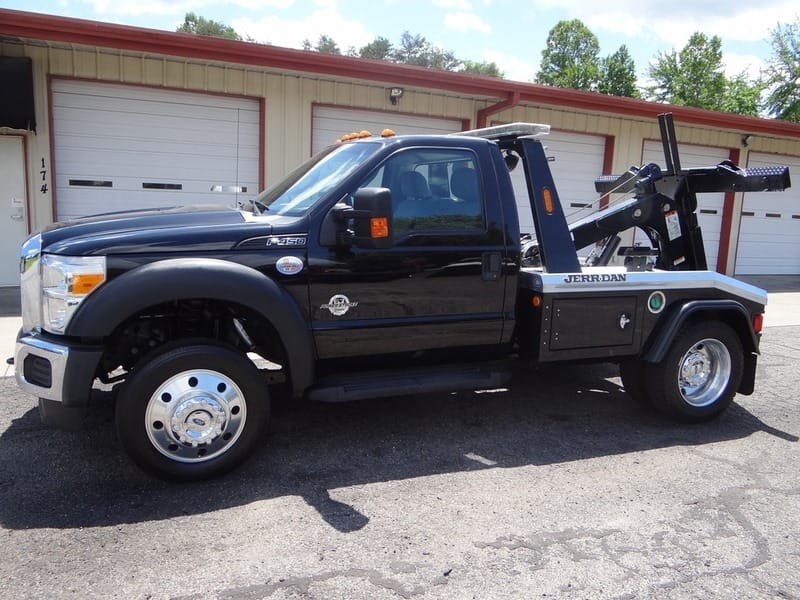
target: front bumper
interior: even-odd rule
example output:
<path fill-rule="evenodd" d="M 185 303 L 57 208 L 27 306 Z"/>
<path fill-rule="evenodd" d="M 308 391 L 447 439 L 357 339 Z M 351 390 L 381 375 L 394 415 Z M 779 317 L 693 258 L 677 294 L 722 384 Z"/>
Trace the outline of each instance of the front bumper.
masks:
<path fill-rule="evenodd" d="M 73 342 L 54 336 L 33 332 L 25 333 L 21 332 L 17 340 L 15 355 L 15 366 L 17 382 L 24 391 L 40 398 L 62 403 L 66 406 L 78 407 L 87 405 L 97 368 L 102 354 L 102 347 Z"/>

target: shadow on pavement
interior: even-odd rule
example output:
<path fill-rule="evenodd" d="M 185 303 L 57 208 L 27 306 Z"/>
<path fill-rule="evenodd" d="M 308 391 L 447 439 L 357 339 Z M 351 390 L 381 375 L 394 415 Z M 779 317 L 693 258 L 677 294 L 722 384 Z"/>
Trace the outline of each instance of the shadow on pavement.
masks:
<path fill-rule="evenodd" d="M 616 368 L 610 365 L 553 367 L 534 373 L 515 376 L 507 390 L 433 395 L 345 404 L 306 404 L 274 414 L 264 443 L 244 466 L 223 478 L 196 484 L 173 484 L 154 479 L 138 470 L 123 454 L 113 434 L 113 409 L 107 393 L 96 391 L 84 431 L 65 432 L 42 427 L 35 409 L 20 415 L 0 436 L 0 523 L 14 529 L 91 527 L 158 520 L 203 513 L 289 495 L 301 496 L 331 526 L 341 532 L 357 531 L 369 523 L 369 516 L 331 498 L 330 491 L 342 487 L 493 468 L 548 465 L 624 453 L 682 445 L 698 445 L 743 438 L 761 430 L 796 443 L 797 437 L 769 427 L 737 404 L 714 422 L 696 426 L 676 425 L 636 405 L 618 384 Z M 19 396 L 12 379 L 0 380 L 0 396 Z"/>

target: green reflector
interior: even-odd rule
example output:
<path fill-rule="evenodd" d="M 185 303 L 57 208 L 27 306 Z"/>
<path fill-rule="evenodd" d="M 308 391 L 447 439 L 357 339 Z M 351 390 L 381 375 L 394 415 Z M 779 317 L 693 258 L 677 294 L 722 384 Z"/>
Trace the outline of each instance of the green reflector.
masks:
<path fill-rule="evenodd" d="M 663 303 L 663 297 L 658 294 L 653 294 L 649 300 L 649 305 L 652 310 L 658 310 L 662 307 Z"/>

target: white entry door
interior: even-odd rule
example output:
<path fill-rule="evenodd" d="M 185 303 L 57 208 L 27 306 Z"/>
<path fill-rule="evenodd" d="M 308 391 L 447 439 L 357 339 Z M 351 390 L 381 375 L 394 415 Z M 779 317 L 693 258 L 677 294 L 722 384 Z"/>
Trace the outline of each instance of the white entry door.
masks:
<path fill-rule="evenodd" d="M 24 162 L 24 147 L 23 138 L 19 136 L 0 136 L 0 287 L 19 286 L 19 249 L 27 236 L 25 169 Z"/>

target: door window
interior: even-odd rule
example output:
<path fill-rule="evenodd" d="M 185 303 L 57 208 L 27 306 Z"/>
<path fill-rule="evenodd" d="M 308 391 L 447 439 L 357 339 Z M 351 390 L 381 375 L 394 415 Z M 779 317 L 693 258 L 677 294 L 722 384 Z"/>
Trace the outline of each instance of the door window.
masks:
<path fill-rule="evenodd" d="M 470 150 L 456 149 L 411 149 L 394 154 L 377 171 L 370 175 L 360 187 L 379 185 L 391 189 L 394 218 L 393 225 L 395 238 L 417 232 L 484 229 L 484 217 L 482 193 L 475 155 Z"/>

